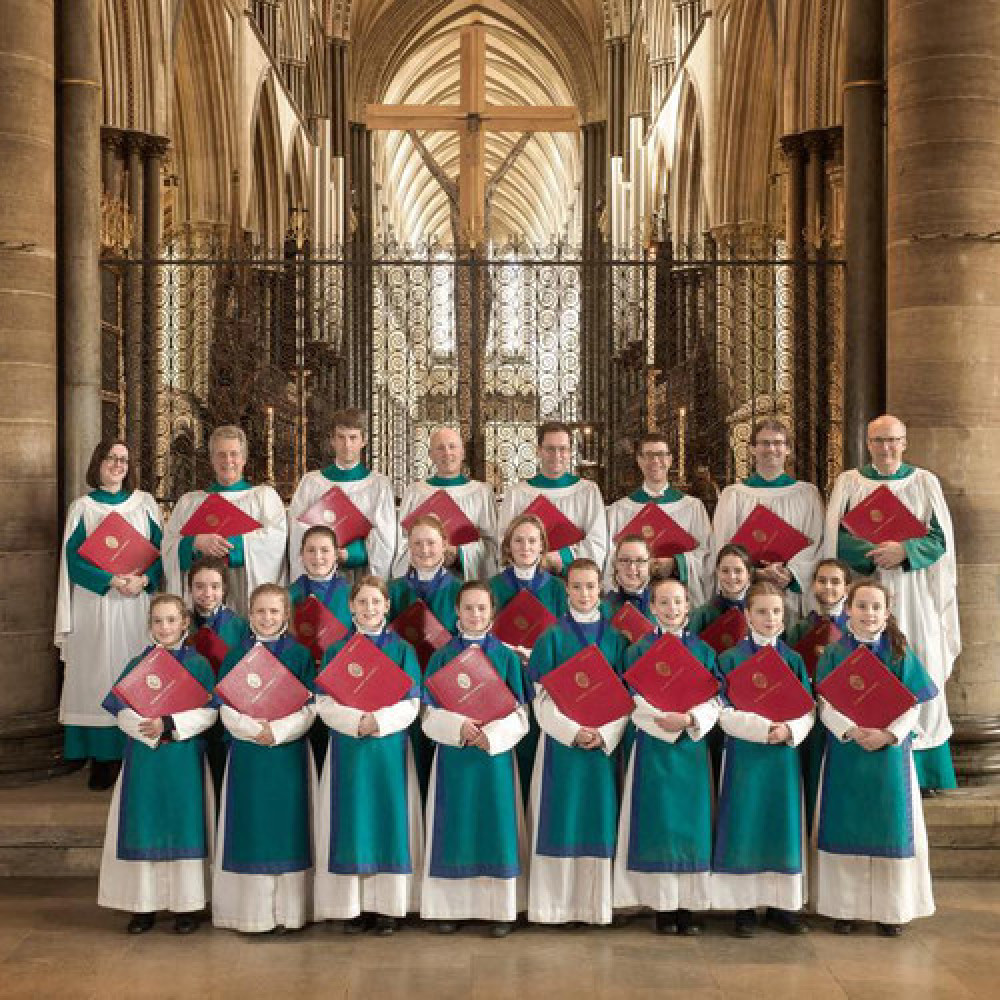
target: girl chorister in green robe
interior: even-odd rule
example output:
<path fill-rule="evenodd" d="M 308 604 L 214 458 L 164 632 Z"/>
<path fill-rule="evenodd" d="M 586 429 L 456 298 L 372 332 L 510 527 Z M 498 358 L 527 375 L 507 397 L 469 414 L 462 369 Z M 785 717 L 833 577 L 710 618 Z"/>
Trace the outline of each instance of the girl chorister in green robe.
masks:
<path fill-rule="evenodd" d="M 604 597 L 604 613 L 611 619 L 625 604 L 630 604 L 654 625 L 654 616 L 651 610 L 650 573 L 652 558 L 648 544 L 640 535 L 628 535 L 618 540 L 613 553 L 613 586 Z"/>
<path fill-rule="evenodd" d="M 823 559 L 817 565 L 811 588 L 814 607 L 807 616 L 787 628 L 784 637 L 786 644 L 794 648 L 810 631 L 824 621 L 829 621 L 843 633 L 846 629 L 847 616 L 845 609 L 847 591 L 851 577 L 850 567 L 840 559 Z M 813 809 L 816 801 L 821 763 L 826 739 L 826 732 L 822 726 L 815 725 L 800 748 L 805 788 L 805 803 L 808 827 L 811 831 L 813 823 Z"/>
<path fill-rule="evenodd" d="M 338 552 L 339 546 L 335 532 L 329 527 L 319 525 L 308 528 L 302 536 L 300 557 L 304 572 L 288 587 L 293 614 L 297 608 L 311 597 L 315 598 L 339 621 L 348 629 L 351 625 L 351 615 L 349 607 L 350 586 L 345 578 L 338 573 Z"/>
<path fill-rule="evenodd" d="M 693 610 L 688 627 L 693 634 L 700 635 L 702 631 L 729 610 L 734 607 L 745 611 L 747 590 L 752 580 L 753 565 L 748 553 L 742 546 L 730 543 L 721 548 L 716 562 L 714 596 L 706 603 Z"/>
<path fill-rule="evenodd" d="M 527 590 L 556 618 L 564 617 L 568 608 L 565 585 L 561 579 L 542 568 L 541 563 L 548 550 L 547 535 L 542 521 L 534 515 L 520 514 L 513 518 L 505 533 L 501 546 L 501 561 L 505 568 L 489 581 L 497 612 L 502 611 L 522 590 Z M 532 713 L 529 719 L 529 733 L 517 744 L 516 751 L 520 786 L 523 800 L 527 804 L 539 736 L 538 724 Z M 525 669 L 532 650 L 524 647 L 511 647 Z M 530 694 L 531 686 L 525 671 L 524 682 L 525 690 Z"/>
<path fill-rule="evenodd" d="M 648 907 L 656 913 L 654 926 L 659 933 L 699 934 L 702 928 L 692 912 L 711 908 L 712 821 L 714 789 L 711 763 L 705 737 L 718 721 L 719 703 L 715 697 L 683 713 L 659 711 L 636 691 L 632 692 L 636 707 L 631 718 L 638 732 L 628 762 L 618 828 L 618 844 L 614 867 L 614 904 L 616 908 Z M 712 673 L 717 672 L 714 650 L 687 630 L 690 605 L 687 587 L 677 579 L 657 579 L 650 585 L 651 609 L 657 622 L 657 631 L 628 648 L 623 667 L 631 667 L 665 633 L 673 635 Z"/>
<path fill-rule="evenodd" d="M 133 912 L 127 931 L 136 935 L 152 928 L 157 910 L 174 912 L 177 933 L 188 933 L 198 928 L 197 913 L 206 907 L 206 872 L 214 823 L 213 793 L 204 762 L 204 746 L 200 737 L 213 723 L 217 712 L 211 705 L 158 718 L 142 718 L 111 691 L 103 702 L 126 737 L 123 767 L 112 796 L 101 864 L 98 892 L 98 905 Z M 180 597 L 160 594 L 150 601 L 150 631 L 154 642 L 166 649 L 206 689 L 206 700 L 215 680 L 207 660 L 183 644 L 188 615 Z M 149 647 L 129 662 L 121 676 L 129 674 L 153 647 Z"/>
<path fill-rule="evenodd" d="M 389 588 L 390 605 L 389 620 L 393 621 L 414 604 L 422 600 L 440 624 L 454 635 L 456 628 L 455 600 L 462 582 L 443 565 L 447 538 L 442 522 L 434 515 L 424 515 L 413 520 L 408 533 L 409 568 L 404 576 L 391 581 Z M 413 727 L 411 735 L 422 799 L 426 800 L 433 748 L 419 727 Z M 429 656 L 419 663 L 421 670 L 426 669 Z"/>
<path fill-rule="evenodd" d="M 861 580 L 851 587 L 847 601 L 847 635 L 824 652 L 817 667 L 817 682 L 821 681 L 862 644 L 866 646 L 913 695 L 917 703 L 884 729 L 860 728 L 820 697 L 819 714 L 827 735 L 814 838 L 817 851 L 812 898 L 817 912 L 835 918 L 838 933 L 851 933 L 856 920 L 876 921 L 880 934 L 896 937 L 910 920 L 934 913 L 926 831 L 912 745 L 920 705 L 937 695 L 936 684 L 907 645 L 889 610 L 889 592 L 882 583 Z"/>
<path fill-rule="evenodd" d="M 312 698 L 299 711 L 269 722 L 250 718 L 222 703 L 219 714 L 228 733 L 229 746 L 223 785 L 220 824 L 213 867 L 212 916 L 216 926 L 248 932 L 298 929 L 308 921 L 313 860 L 310 824 L 316 777 L 314 762 L 306 736 L 316 716 Z M 310 651 L 287 635 L 290 607 L 287 591 L 274 583 L 257 586 L 250 598 L 250 635 L 230 651 L 219 670 L 220 681 L 259 642 L 307 688 L 312 686 L 315 670 Z"/>
<path fill-rule="evenodd" d="M 526 838 L 513 749 L 529 730 L 521 664 L 514 653 L 489 633 L 494 604 L 488 584 L 472 581 L 462 585 L 457 602 L 459 636 L 433 655 L 425 676 L 425 681 L 469 647 L 480 648 L 519 704 L 509 715 L 487 723 L 442 708 L 425 684 L 422 727 L 436 746 L 426 811 L 427 848 L 425 853 L 421 894 L 421 917 L 435 921 L 438 932 L 447 933 L 458 930 L 458 921 L 479 919 L 491 921 L 491 936 L 505 937 L 527 904 Z"/>
<path fill-rule="evenodd" d="M 365 636 L 412 679 L 412 688 L 400 702 L 369 713 L 341 704 L 325 693 L 317 697 L 317 713 L 330 730 L 329 744 L 314 816 L 317 859 L 314 895 L 316 919 L 343 919 L 346 934 L 372 929 L 383 935 L 394 933 L 398 919 L 419 908 L 419 877 L 423 838 L 420 800 L 412 750 L 407 731 L 419 713 L 421 674 L 413 648 L 385 626 L 390 598 L 384 581 L 375 576 L 362 576 L 351 587 L 350 605 L 355 631 Z M 324 664 L 335 658 L 349 637 L 327 648 Z"/>
<path fill-rule="evenodd" d="M 566 576 L 570 611 L 540 637 L 529 660 L 529 675 L 534 687 L 533 708 L 543 736 L 539 743 L 531 784 L 531 873 L 529 889 L 529 920 L 540 923 L 610 923 L 612 918 L 612 868 L 618 812 L 615 751 L 626 729 L 627 715 L 598 729 L 579 725 L 559 711 L 541 683 L 544 677 L 589 645 L 597 645 L 614 670 L 619 671 L 628 644 L 600 612 L 601 575 L 597 564 L 587 558 L 571 562 Z"/>
<path fill-rule="evenodd" d="M 214 633 L 226 644 L 227 651 L 237 647 L 250 633 L 249 623 L 225 604 L 228 593 L 228 564 L 226 559 L 218 557 L 202 557 L 192 562 L 187 574 L 187 583 L 192 607 L 191 616 L 192 634 L 204 628 Z M 221 723 L 217 721 L 205 735 L 207 757 L 215 789 L 221 790 L 226 754 L 225 730 Z M 212 664 L 214 685 L 214 672 L 222 665 L 220 661 Z"/>
<path fill-rule="evenodd" d="M 767 906 L 766 922 L 785 933 L 799 934 L 808 929 L 796 913 L 806 901 L 806 836 L 801 768 L 797 749 L 814 724 L 814 709 L 797 719 L 776 724 L 760 714 L 734 708 L 725 696 L 726 675 L 767 645 L 773 646 L 806 690 L 812 690 L 802 658 L 781 641 L 785 607 L 781 588 L 761 581 L 748 590 L 746 607 L 750 636 L 720 656 L 718 663 L 723 685 L 719 725 L 725 736 L 712 866 L 712 904 L 715 909 L 735 910 L 734 935 L 747 938 L 755 934 L 757 906 Z"/>

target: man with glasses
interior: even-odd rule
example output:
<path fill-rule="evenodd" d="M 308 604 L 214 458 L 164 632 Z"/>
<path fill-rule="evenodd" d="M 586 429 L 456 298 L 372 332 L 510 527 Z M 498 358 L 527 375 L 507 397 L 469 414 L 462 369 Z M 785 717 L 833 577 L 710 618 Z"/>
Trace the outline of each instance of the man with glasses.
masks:
<path fill-rule="evenodd" d="M 873 577 L 886 585 L 894 596 L 892 610 L 903 633 L 938 688 L 938 696 L 920 705 L 914 745 L 914 759 L 921 788 L 928 792 L 957 786 L 948 742 L 952 732 L 944 690 L 961 646 L 956 588 L 955 543 L 951 517 L 937 476 L 902 461 L 907 444 L 905 424 L 889 413 L 872 420 L 867 429 L 867 444 L 872 463 L 861 469 L 842 472 L 834 486 L 826 518 L 825 553 L 845 560 L 858 577 Z M 887 487 L 927 528 L 925 535 L 901 542 L 887 541 L 874 545 L 850 533 L 841 525 L 841 518 L 881 486 Z"/>
<path fill-rule="evenodd" d="M 540 494 L 546 497 L 563 515 L 583 532 L 584 538 L 578 543 L 547 554 L 541 566 L 551 572 L 561 574 L 573 559 L 587 557 L 603 567 L 607 555 L 608 539 L 604 504 L 598 485 L 569 472 L 572 460 L 572 434 L 567 424 L 559 422 L 546 422 L 538 427 L 537 438 L 538 473 L 530 479 L 513 484 L 507 492 L 501 507 L 499 536 L 503 538 L 510 523 Z"/>
<path fill-rule="evenodd" d="M 786 463 L 791 453 L 790 433 L 783 422 L 774 418 L 765 418 L 755 422 L 750 441 L 755 470 L 751 476 L 723 490 L 713 518 L 713 540 L 709 574 L 713 574 L 719 550 L 730 541 L 753 510 L 760 504 L 809 538 L 809 543 L 786 563 L 759 564 L 755 569 L 755 579 L 769 582 L 784 590 L 787 611 L 786 626 L 805 615 L 808 609 L 807 601 L 823 541 L 824 511 L 819 492 L 813 484 L 796 480 L 786 472 Z M 706 575 L 706 587 L 710 596 L 714 593 L 711 577 Z"/>
<path fill-rule="evenodd" d="M 655 504 L 696 540 L 697 546 L 692 550 L 673 557 L 653 559 L 650 565 L 650 574 L 675 577 L 688 586 L 693 607 L 706 601 L 703 579 L 711 542 L 711 524 L 702 501 L 670 486 L 669 475 L 672 465 L 672 455 L 667 436 L 652 432 L 641 435 L 635 443 L 635 458 L 643 477 L 641 486 L 629 495 L 618 500 L 608 508 L 608 532 L 613 548 L 614 540 L 626 525 L 649 503 Z M 614 585 L 616 567 L 611 557 L 606 568 L 605 581 L 608 588 Z"/>

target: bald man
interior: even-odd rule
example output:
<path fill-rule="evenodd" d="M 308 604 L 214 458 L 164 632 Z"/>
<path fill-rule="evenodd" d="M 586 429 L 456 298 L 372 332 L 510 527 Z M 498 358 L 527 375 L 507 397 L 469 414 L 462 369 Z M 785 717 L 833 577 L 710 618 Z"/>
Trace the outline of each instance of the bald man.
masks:
<path fill-rule="evenodd" d="M 905 424 L 888 413 L 872 420 L 867 429 L 867 444 L 872 463 L 862 469 L 845 471 L 837 478 L 828 508 L 824 544 L 825 555 L 843 558 L 858 577 L 879 579 L 894 594 L 892 610 L 906 638 L 938 687 L 938 696 L 920 705 L 914 743 L 914 759 L 921 788 L 927 791 L 956 787 L 949 742 L 952 731 L 944 690 L 961 647 L 957 604 L 955 544 L 951 518 L 938 479 L 931 473 L 902 461 L 907 445 Z M 925 536 L 901 542 L 884 542 L 876 546 L 849 533 L 840 523 L 842 516 L 881 486 L 885 486 L 928 528 Z"/>
<path fill-rule="evenodd" d="M 437 490 L 445 490 L 480 532 L 479 540 L 457 547 L 447 546 L 444 564 L 459 578 L 468 580 L 489 578 L 497 569 L 497 511 L 493 490 L 485 483 L 471 480 L 463 474 L 464 448 L 459 432 L 451 428 L 441 427 L 433 431 L 430 440 L 429 454 L 435 473 L 426 480 L 409 484 L 402 497 L 399 512 L 400 525 L 392 574 L 395 578 L 404 576 L 409 568 L 409 554 L 407 540 L 400 524 L 406 517 Z"/>

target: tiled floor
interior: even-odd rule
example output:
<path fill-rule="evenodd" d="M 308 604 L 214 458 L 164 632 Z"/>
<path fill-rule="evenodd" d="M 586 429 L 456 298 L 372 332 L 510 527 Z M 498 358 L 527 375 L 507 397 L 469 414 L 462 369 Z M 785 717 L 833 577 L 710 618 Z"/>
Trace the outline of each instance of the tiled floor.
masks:
<path fill-rule="evenodd" d="M 851 938 L 835 937 L 821 920 L 808 937 L 793 939 L 763 931 L 752 941 L 733 940 L 719 917 L 701 939 L 676 939 L 653 936 L 645 919 L 622 928 L 567 931 L 530 928 L 501 941 L 486 939 L 477 928 L 446 938 L 409 926 L 394 938 L 344 937 L 334 925 L 314 926 L 296 934 L 250 938 L 205 927 L 191 937 L 176 936 L 168 919 L 144 937 L 132 938 L 124 934 L 125 916 L 96 908 L 94 881 L 87 879 L 0 879 L 0 997 L 182 998 L 362 997 L 446 1000 L 450 998 L 531 998 L 662 997 L 815 1000 L 880 1000 L 1000 996 L 997 968 L 1000 945 L 1000 881 L 937 881 L 938 915 L 912 925 L 899 941 L 877 938 L 868 930 Z"/>

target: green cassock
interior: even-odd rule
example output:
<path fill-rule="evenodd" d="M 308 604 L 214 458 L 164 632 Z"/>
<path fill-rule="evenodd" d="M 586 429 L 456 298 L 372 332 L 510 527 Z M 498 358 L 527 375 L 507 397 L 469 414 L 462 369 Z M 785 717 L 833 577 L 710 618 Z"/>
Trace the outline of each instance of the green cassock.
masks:
<path fill-rule="evenodd" d="M 514 878 L 522 873 L 518 853 L 518 813 L 516 808 L 515 755 L 512 750 L 492 756 L 478 748 L 437 745 L 434 790 L 434 825 L 428 832 L 429 875 L 440 878 Z M 522 669 L 518 656 L 489 634 L 481 643 L 457 637 L 433 655 L 425 675 L 425 681 L 471 645 L 478 645 L 519 703 L 524 704 L 525 696 Z M 427 705 L 440 707 L 425 683 L 423 698 Z"/>
<path fill-rule="evenodd" d="M 207 837 L 205 820 L 204 741 L 200 735 L 190 739 L 162 742 L 154 749 L 138 740 L 126 738 L 121 781 L 116 856 L 123 861 L 171 861 L 207 858 Z M 169 652 L 205 689 L 207 705 L 214 683 L 214 676 L 208 661 L 191 649 L 183 647 Z M 127 706 L 111 691 L 103 702 L 104 708 L 115 716 Z M 149 647 L 128 663 L 119 680 L 129 674 L 154 647 Z"/>
<path fill-rule="evenodd" d="M 392 580 L 389 585 L 390 603 L 389 621 L 393 621 L 413 604 L 423 600 L 440 624 L 450 632 L 455 633 L 457 625 L 456 598 L 462 582 L 442 567 L 432 580 L 420 581 L 412 567 L 405 576 Z M 422 802 L 426 800 L 433 750 L 433 746 L 419 726 L 412 726 L 410 736 L 421 793 Z"/>
<path fill-rule="evenodd" d="M 718 594 L 709 601 L 693 610 L 690 615 L 688 629 L 693 635 L 700 635 L 702 631 L 719 618 L 727 611 L 734 607 L 745 611 L 745 600 L 731 600 Z"/>
<path fill-rule="evenodd" d="M 312 867 L 310 816 L 310 750 L 308 740 L 302 737 L 281 745 L 265 746 L 232 737 L 227 733 L 229 747 L 227 758 L 224 842 L 221 865 L 224 871 L 242 874 L 278 875 L 307 870 Z M 307 649 L 286 635 L 276 640 L 261 643 L 307 688 L 312 688 L 315 670 L 311 655 Z M 254 645 L 255 639 L 250 635 L 229 652 L 219 670 L 219 679 L 223 679 Z"/>
<path fill-rule="evenodd" d="M 586 749 L 565 745 L 545 734 L 540 749 L 545 754 L 538 807 L 535 850 L 540 855 L 554 857 L 582 857 L 613 858 L 618 814 L 617 771 L 615 755 L 609 755 L 602 749 Z M 580 624 L 567 615 L 544 633 L 532 651 L 528 670 L 531 683 L 538 684 L 551 672 L 587 646 L 596 645 L 616 672 L 620 671 L 627 645 L 626 640 L 604 619 L 592 624 Z"/>
<path fill-rule="evenodd" d="M 736 875 L 769 873 L 797 875 L 803 873 L 803 786 L 800 760 L 797 748 L 783 744 L 761 744 L 726 735 L 724 744 L 723 773 L 720 789 L 712 869 L 717 872 Z M 720 656 L 718 664 L 723 680 L 723 700 L 726 704 L 725 680 L 729 673 L 760 650 L 751 639 L 747 639 Z M 805 689 L 811 693 L 809 678 L 802 657 L 779 640 L 774 647 Z"/>
<path fill-rule="evenodd" d="M 408 813 L 406 749 L 408 734 L 405 730 L 384 736 L 359 738 L 330 730 L 326 766 L 330 771 L 330 801 L 322 806 L 330 809 L 330 856 L 319 860 L 333 875 L 411 874 L 416 859 L 411 858 Z M 421 671 L 413 648 L 388 629 L 377 636 L 368 638 L 412 679 L 412 686 L 406 698 L 420 698 Z M 330 645 L 324 656 L 324 666 L 336 656 L 351 636 Z"/>
<path fill-rule="evenodd" d="M 892 858 L 914 857 L 914 836 L 910 778 L 913 753 L 910 735 L 900 744 L 891 745 L 870 753 L 852 741 L 842 742 L 825 729 L 825 748 L 817 831 L 819 849 L 827 853 Z M 930 676 L 909 649 L 900 657 L 892 654 L 887 637 L 883 635 L 871 650 L 885 666 L 915 697 L 918 704 L 935 697 L 938 691 Z M 861 644 L 849 634 L 824 651 L 817 666 L 817 684 L 825 678 Z"/>
<path fill-rule="evenodd" d="M 628 827 L 627 869 L 637 872 L 689 874 L 709 871 L 711 863 L 712 839 L 713 777 L 708 745 L 704 739 L 694 741 L 684 730 L 674 743 L 658 739 L 641 730 L 637 730 L 632 755 L 633 764 L 631 808 Z M 681 640 L 690 653 L 712 673 L 716 675 L 716 657 L 711 647 L 686 631 Z M 625 655 L 624 670 L 628 670 L 662 635 L 651 634 L 629 647 Z"/>
<path fill-rule="evenodd" d="M 566 614 L 568 609 L 565 585 L 561 579 L 537 567 L 533 577 L 529 580 L 518 579 L 513 568 L 509 567 L 489 580 L 489 585 L 494 598 L 497 614 L 513 600 L 521 590 L 528 590 L 554 617 L 561 618 Z M 540 734 L 534 715 L 529 713 L 529 731 L 519 742 L 515 750 L 524 804 L 527 805 L 530 795 L 530 782 Z M 522 666 L 523 686 L 530 699 L 531 686 Z"/>

